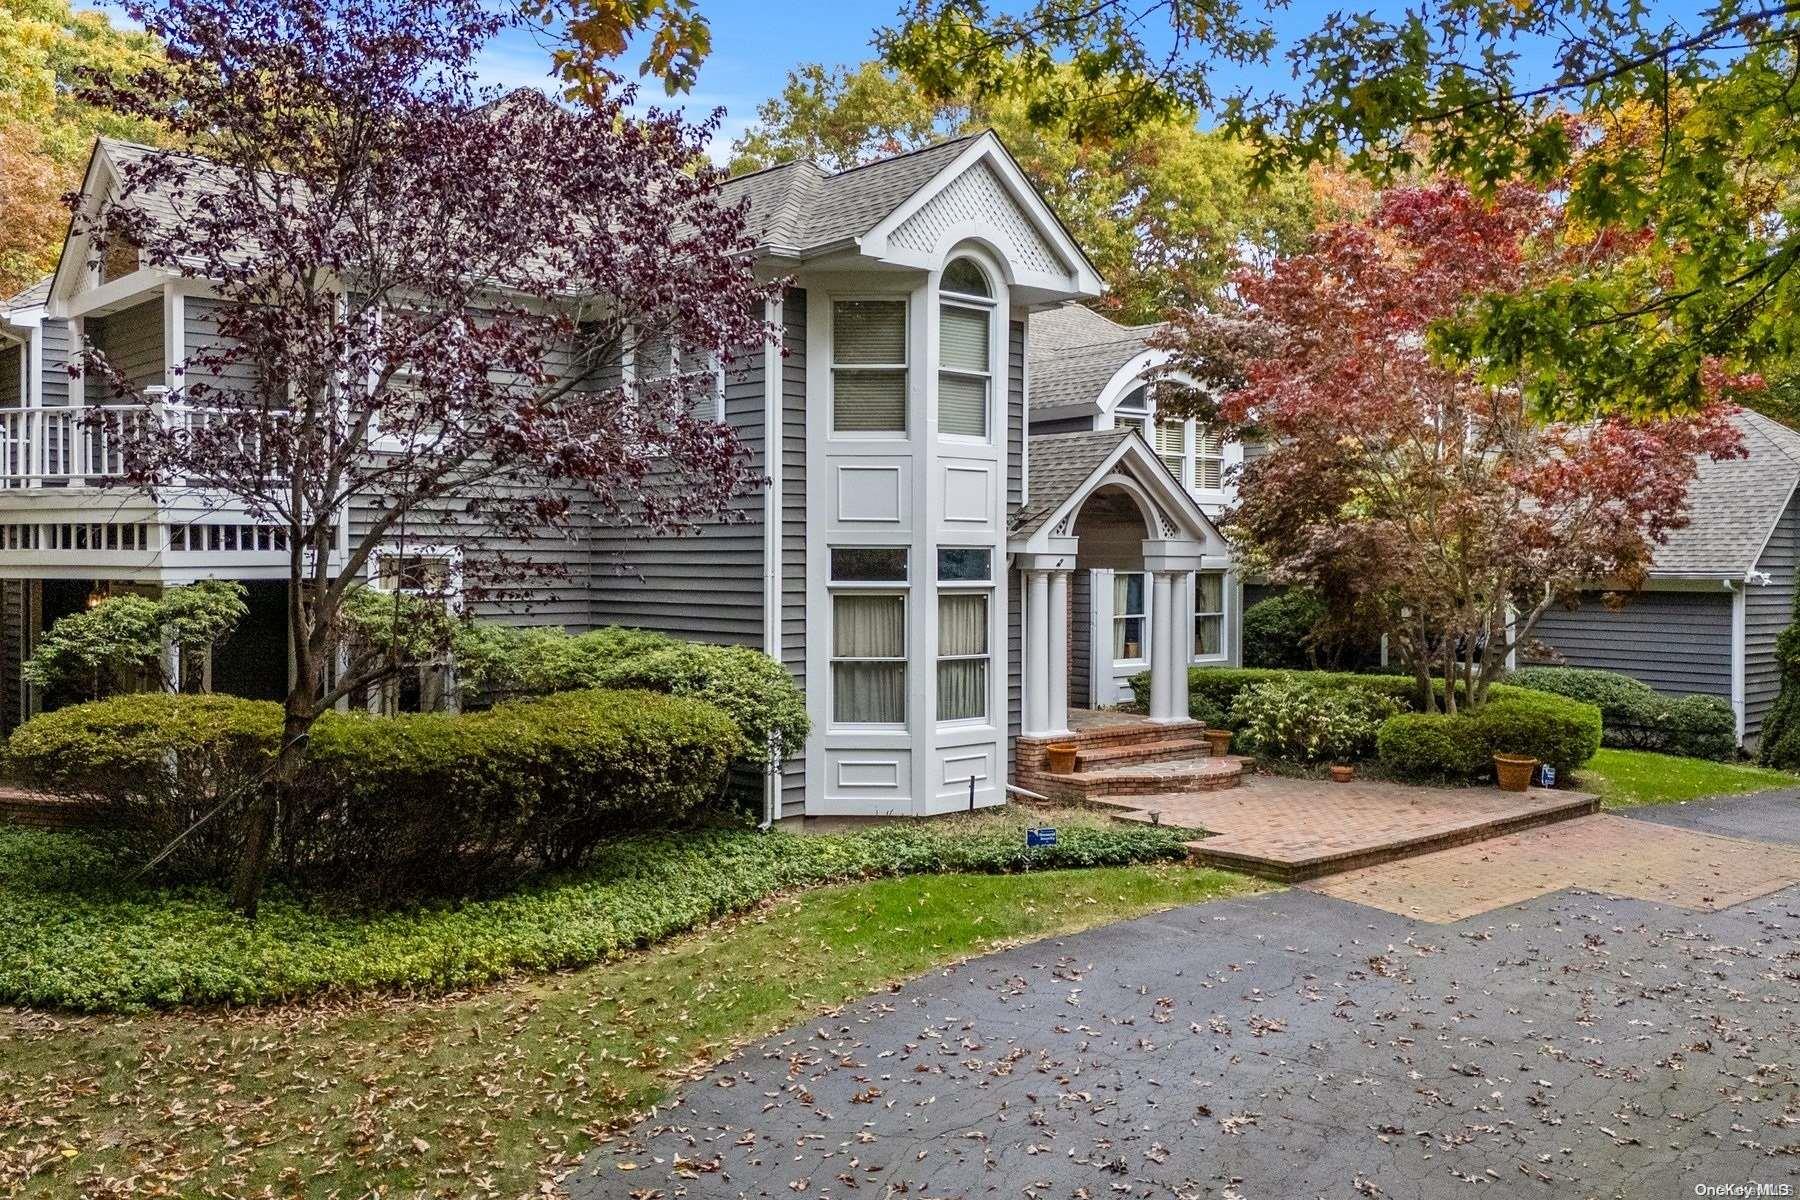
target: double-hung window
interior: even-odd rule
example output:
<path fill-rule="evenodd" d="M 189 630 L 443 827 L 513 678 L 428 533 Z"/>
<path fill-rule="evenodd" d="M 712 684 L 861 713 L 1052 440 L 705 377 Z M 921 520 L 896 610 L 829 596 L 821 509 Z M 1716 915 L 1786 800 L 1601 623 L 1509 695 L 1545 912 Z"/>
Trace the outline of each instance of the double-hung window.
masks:
<path fill-rule="evenodd" d="M 941 434 L 984 439 L 989 438 L 992 384 L 991 339 L 993 319 L 993 292 L 982 269 L 965 257 L 948 263 L 940 282 L 938 406 L 938 427 Z"/>
<path fill-rule="evenodd" d="M 1114 637 L 1113 656 L 1116 661 L 1137 661 L 1148 657 L 1147 632 L 1146 577 L 1144 573 L 1120 571 L 1114 574 L 1114 596 L 1113 609 Z"/>
<path fill-rule="evenodd" d="M 992 549 L 977 547 L 946 547 L 939 549 L 937 566 L 938 598 L 937 718 L 939 722 L 987 720 L 990 714 L 992 575 Z"/>
<path fill-rule="evenodd" d="M 842 724 L 905 726 L 907 700 L 907 609 L 908 551 L 904 548 L 882 547 L 853 548 L 835 547 L 830 550 L 830 579 L 832 591 L 831 678 L 833 723 Z"/>
<path fill-rule="evenodd" d="M 902 299 L 837 300 L 833 305 L 832 332 L 833 431 L 837 433 L 906 433 L 907 427 L 908 358 L 907 353 L 907 302 Z"/>
<path fill-rule="evenodd" d="M 1194 577 L 1194 633 L 1193 656 L 1198 659 L 1222 657 L 1226 652 L 1224 642 L 1226 593 L 1224 572 L 1197 572 Z"/>
<path fill-rule="evenodd" d="M 1183 476 L 1185 458 L 1186 422 L 1179 419 L 1159 418 L 1156 423 L 1156 451 L 1178 480 Z"/>
<path fill-rule="evenodd" d="M 1191 485 L 1198 490 L 1218 490 L 1223 487 L 1224 461 L 1224 451 L 1223 442 L 1216 430 L 1202 423 L 1196 423 L 1195 430 L 1194 465 Z"/>

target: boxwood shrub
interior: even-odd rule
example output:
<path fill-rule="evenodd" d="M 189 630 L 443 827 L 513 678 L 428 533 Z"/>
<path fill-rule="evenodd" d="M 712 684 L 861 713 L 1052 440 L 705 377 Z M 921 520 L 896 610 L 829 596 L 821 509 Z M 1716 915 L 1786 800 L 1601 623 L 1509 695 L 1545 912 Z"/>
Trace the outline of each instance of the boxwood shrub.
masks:
<path fill-rule="evenodd" d="M 1729 702 L 1721 698 L 1694 694 L 1671 699 L 1638 680 L 1619 673 L 1596 669 L 1552 666 L 1522 668 L 1508 676 L 1510 684 L 1532 690 L 1550 693 L 1594 704 L 1601 709 L 1604 723 L 1603 744 L 1614 748 L 1648 750 L 1683 756 L 1727 760 L 1736 754 L 1736 720 Z"/>
<path fill-rule="evenodd" d="M 1497 753 L 1529 756 L 1555 767 L 1562 779 L 1593 756 L 1600 746 L 1602 722 L 1598 707 L 1569 699 L 1502 687 L 1478 710 L 1450 715 L 1407 713 L 1388 718 L 1376 737 L 1378 761 L 1393 774 L 1409 779 L 1461 782 L 1482 778 L 1492 771 L 1492 755 Z"/>
<path fill-rule="evenodd" d="M 702 700 L 637 691 L 569 692 L 465 715 L 431 714 L 394 717 L 328 713 L 314 725 L 295 802 L 283 814 L 277 857 L 290 876 L 328 874 L 368 898 L 484 890 L 533 868 L 579 863 L 602 838 L 682 823 L 723 802 L 723 780 L 743 737 L 728 715 Z M 122 697 L 61 710 L 29 721 L 9 742 L 5 762 L 15 776 L 34 786 L 90 797 L 112 807 L 142 849 L 161 848 L 201 816 L 219 808 L 168 860 L 174 872 L 222 880 L 235 862 L 245 804 L 271 760 L 281 729 L 280 706 L 264 702 L 185 694 Z"/>

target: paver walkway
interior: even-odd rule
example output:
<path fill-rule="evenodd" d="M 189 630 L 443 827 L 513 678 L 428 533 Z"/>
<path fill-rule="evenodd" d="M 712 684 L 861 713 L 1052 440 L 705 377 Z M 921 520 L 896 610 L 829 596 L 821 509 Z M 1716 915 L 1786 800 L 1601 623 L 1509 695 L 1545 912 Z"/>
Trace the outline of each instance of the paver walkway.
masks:
<path fill-rule="evenodd" d="M 1598 799 L 1582 793 L 1537 789 L 1513 794 L 1493 788 L 1430 788 L 1361 780 L 1343 784 L 1307 778 L 1255 775 L 1230 790 L 1119 798 L 1111 802 L 1125 819 L 1208 831 L 1215 835 L 1193 844 L 1196 859 L 1208 864 L 1248 871 L 1288 882 L 1437 849 L 1596 811 Z"/>
<path fill-rule="evenodd" d="M 1610 814 L 1596 815 L 1309 882 L 1304 886 L 1321 893 L 1428 922 L 1453 922 L 1564 889 L 1638 898 L 1693 910 L 1714 911 L 1769 894 L 1800 879 L 1800 847 L 1721 837 Z"/>

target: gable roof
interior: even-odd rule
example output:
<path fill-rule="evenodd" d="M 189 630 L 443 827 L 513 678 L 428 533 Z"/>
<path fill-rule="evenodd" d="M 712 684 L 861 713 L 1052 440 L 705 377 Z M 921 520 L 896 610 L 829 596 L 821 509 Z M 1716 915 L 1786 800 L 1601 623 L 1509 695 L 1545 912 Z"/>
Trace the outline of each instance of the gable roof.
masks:
<path fill-rule="evenodd" d="M 1012 517 L 1011 530 L 1014 537 L 1024 537 L 1036 532 L 1112 454 L 1124 438 L 1139 435 L 1127 426 L 1111 429 L 1031 437 L 1029 445 L 1029 501 Z"/>
<path fill-rule="evenodd" d="M 1800 482 L 1800 433 L 1754 411 L 1742 410 L 1733 420 L 1743 435 L 1747 457 L 1721 461 L 1702 456 L 1688 494 L 1688 525 L 1674 532 L 1655 554 L 1650 576 L 1671 578 L 1712 577 L 1744 580 L 1753 569 Z"/>
<path fill-rule="evenodd" d="M 1189 543 L 1196 554 L 1226 554 L 1230 547 L 1216 526 L 1137 429 L 1127 427 L 1031 438 L 1029 445 L 1030 469 L 1030 501 L 1013 517 L 1009 530 L 1009 547 L 1016 553 L 1065 552 L 1054 545 L 1063 538 L 1055 532 L 1063 519 L 1072 517 L 1095 488 L 1115 477 L 1132 479 L 1132 487 L 1158 514 L 1149 527 L 1148 539 Z"/>
<path fill-rule="evenodd" d="M 1034 411 L 1092 407 L 1115 376 L 1134 360 L 1150 351 L 1149 340 L 1165 326 L 1158 324 L 1123 326 L 1083 305 L 1072 303 L 1031 315 L 1029 324 L 1030 406 Z"/>

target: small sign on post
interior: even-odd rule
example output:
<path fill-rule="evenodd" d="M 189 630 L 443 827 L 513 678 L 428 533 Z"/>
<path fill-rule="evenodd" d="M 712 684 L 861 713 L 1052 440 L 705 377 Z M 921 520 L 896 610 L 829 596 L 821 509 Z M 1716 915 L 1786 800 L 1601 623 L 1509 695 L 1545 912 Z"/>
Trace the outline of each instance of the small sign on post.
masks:
<path fill-rule="evenodd" d="M 1033 827 L 1025 829 L 1027 849 L 1053 847 L 1058 844 L 1058 834 L 1055 827 Z"/>

